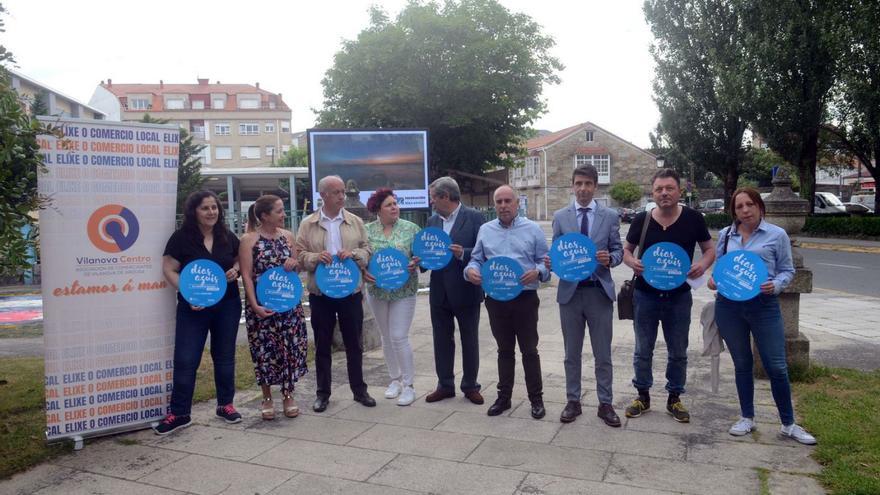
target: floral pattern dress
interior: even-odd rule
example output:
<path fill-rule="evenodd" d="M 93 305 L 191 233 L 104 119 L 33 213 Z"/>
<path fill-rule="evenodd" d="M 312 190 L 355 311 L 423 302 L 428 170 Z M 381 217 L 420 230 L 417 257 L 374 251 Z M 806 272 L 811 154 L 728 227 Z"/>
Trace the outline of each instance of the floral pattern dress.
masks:
<path fill-rule="evenodd" d="M 275 313 L 267 318 L 259 318 L 248 304 L 245 309 L 247 333 L 251 356 L 254 363 L 257 385 L 280 385 L 282 393 L 292 393 L 297 380 L 307 373 L 307 353 L 308 343 L 304 312 L 301 303 L 292 310 L 281 313 Z M 270 269 L 282 265 L 292 254 L 286 238 L 280 235 L 277 239 L 270 239 L 261 235 L 253 247 L 254 287 L 261 274 Z"/>

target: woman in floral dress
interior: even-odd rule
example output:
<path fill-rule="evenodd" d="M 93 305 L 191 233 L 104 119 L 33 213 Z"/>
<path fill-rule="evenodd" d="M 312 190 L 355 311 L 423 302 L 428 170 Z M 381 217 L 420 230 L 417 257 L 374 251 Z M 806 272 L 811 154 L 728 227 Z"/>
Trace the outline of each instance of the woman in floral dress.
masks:
<path fill-rule="evenodd" d="M 283 402 L 283 414 L 290 418 L 298 416 L 299 410 L 292 397 L 295 382 L 307 372 L 307 334 L 303 309 L 300 303 L 292 310 L 285 312 L 274 312 L 260 305 L 256 297 L 256 282 L 260 275 L 270 269 L 282 265 L 286 271 L 296 270 L 297 264 L 293 246 L 294 234 L 284 229 L 285 212 L 282 200 L 275 195 L 264 195 L 257 199 L 248 212 L 249 232 L 241 240 L 239 255 L 247 301 L 245 312 L 248 340 L 255 371 L 257 384 L 261 386 L 263 395 L 261 413 L 264 420 L 274 419 L 275 413 L 270 385 L 280 385 Z"/>

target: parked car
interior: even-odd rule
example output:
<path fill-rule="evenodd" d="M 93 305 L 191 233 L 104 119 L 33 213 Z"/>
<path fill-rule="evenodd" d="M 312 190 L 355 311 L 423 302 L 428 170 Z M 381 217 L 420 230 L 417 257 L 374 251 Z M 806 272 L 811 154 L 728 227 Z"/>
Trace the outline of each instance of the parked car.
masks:
<path fill-rule="evenodd" d="M 853 203 L 861 204 L 867 207 L 873 211 L 875 207 L 875 197 L 873 193 L 867 194 L 853 194 L 850 199 L 850 202 Z"/>
<path fill-rule="evenodd" d="M 620 221 L 626 223 L 631 223 L 635 215 L 635 210 L 629 208 L 621 207 L 616 207 L 615 209 L 618 213 Z"/>
<path fill-rule="evenodd" d="M 865 205 L 860 203 L 847 202 L 843 204 L 847 213 L 852 215 L 859 216 L 870 215 L 874 213 L 872 209 Z"/>
<path fill-rule="evenodd" d="M 816 192 L 814 196 L 814 214 L 819 215 L 834 215 L 843 216 L 847 215 L 847 211 L 845 207 L 838 197 L 832 193 L 828 192 Z"/>
<path fill-rule="evenodd" d="M 725 208 L 724 201 L 723 199 L 710 199 L 702 202 L 701 201 L 699 210 L 705 214 L 716 213 L 723 213 Z"/>

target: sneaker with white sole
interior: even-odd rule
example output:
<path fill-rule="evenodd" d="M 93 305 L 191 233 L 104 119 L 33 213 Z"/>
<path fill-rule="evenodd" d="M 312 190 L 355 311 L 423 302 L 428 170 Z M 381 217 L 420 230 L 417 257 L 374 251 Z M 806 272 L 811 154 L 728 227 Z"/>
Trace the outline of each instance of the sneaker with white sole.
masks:
<path fill-rule="evenodd" d="M 398 397 L 402 391 L 402 387 L 400 382 L 394 379 L 389 385 L 384 394 L 386 399 L 393 399 Z"/>
<path fill-rule="evenodd" d="M 412 386 L 404 386 L 401 392 L 397 402 L 398 406 L 407 406 L 413 403 L 415 399 L 415 395 L 414 390 Z"/>
<path fill-rule="evenodd" d="M 809 445 L 814 445 L 818 442 L 814 437 L 800 426 L 796 424 L 792 424 L 787 426 L 783 425 L 780 430 L 780 435 L 791 438 L 802 444 Z"/>
<path fill-rule="evenodd" d="M 743 417 L 735 423 L 729 430 L 729 434 L 735 436 L 743 436 L 755 430 L 756 426 L 754 420 L 751 418 L 747 418 Z"/>
<path fill-rule="evenodd" d="M 177 416 L 173 414 L 168 414 L 163 420 L 156 425 L 153 429 L 156 434 L 162 436 L 170 434 L 179 429 L 188 427 L 191 423 L 191 418 L 189 415 L 183 416 Z"/>

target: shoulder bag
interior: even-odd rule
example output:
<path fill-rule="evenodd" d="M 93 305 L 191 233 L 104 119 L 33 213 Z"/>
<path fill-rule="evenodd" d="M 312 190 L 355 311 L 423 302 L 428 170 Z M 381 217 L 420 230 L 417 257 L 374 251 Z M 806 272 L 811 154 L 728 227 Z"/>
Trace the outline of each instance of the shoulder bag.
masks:
<path fill-rule="evenodd" d="M 631 280 L 624 281 L 618 293 L 617 298 L 618 318 L 621 320 L 632 320 L 634 317 L 634 295 L 636 275 L 634 274 Z M 646 216 L 643 224 L 639 242 L 636 247 L 636 258 L 640 257 L 644 243 L 648 226 L 651 219 L 651 212 L 646 210 Z"/>

